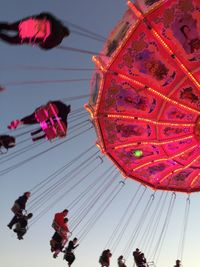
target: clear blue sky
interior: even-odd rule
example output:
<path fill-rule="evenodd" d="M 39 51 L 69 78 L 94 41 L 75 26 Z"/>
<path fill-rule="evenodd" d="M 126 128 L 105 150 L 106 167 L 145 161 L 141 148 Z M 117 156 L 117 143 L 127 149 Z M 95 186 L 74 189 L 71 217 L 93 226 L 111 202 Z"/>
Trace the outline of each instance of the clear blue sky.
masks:
<path fill-rule="evenodd" d="M 62 256 L 55 260 L 50 253 L 49 241 L 53 233 L 51 224 L 54 213 L 68 207 L 68 203 L 81 192 L 80 188 L 68 195 L 60 201 L 44 216 L 36 223 L 30 229 L 22 242 L 17 240 L 15 236 L 6 226 L 12 215 L 10 209 L 15 199 L 25 191 L 29 190 L 35 185 L 93 144 L 96 139 L 94 129 L 88 133 L 41 156 L 7 174 L 0 177 L 0 244 L 1 266 L 8 267 L 45 267 L 66 266 L 66 262 L 62 261 Z M 16 66 L 28 65 L 39 67 L 94 68 L 91 59 L 91 55 L 55 49 L 48 51 L 43 51 L 36 47 L 26 46 L 13 46 L 0 42 L 1 59 L 0 64 L 0 84 L 5 85 L 7 91 L 0 93 L 0 134 L 7 132 L 7 126 L 10 121 L 30 113 L 37 107 L 51 99 L 59 99 L 89 94 L 89 81 L 66 83 L 37 84 L 14 86 L 8 83 L 19 81 L 28 81 L 78 79 L 91 79 L 92 71 L 85 72 L 81 71 L 59 71 L 23 70 Z M 120 0 L 83 0 L 46 0 L 42 1 L 8 0 L 1 0 L 0 20 L 12 22 L 24 17 L 44 11 L 49 11 L 59 18 L 83 27 L 106 37 L 123 14 L 126 9 L 126 1 Z M 91 230 L 76 252 L 76 261 L 73 267 L 90 267 L 99 266 L 98 260 L 100 253 L 104 248 L 113 230 L 119 221 L 132 196 L 137 191 L 138 183 L 128 179 L 124 188 Z M 186 198 L 185 194 L 177 194 L 171 221 L 165 238 L 157 266 L 162 267 L 174 266 L 178 251 L 178 244 L 180 239 Z M 184 267 L 194 267 L 199 265 L 199 244 L 200 232 L 199 223 L 200 217 L 199 212 L 199 193 L 191 195 L 191 206 L 184 253 Z M 70 36 L 61 43 L 66 46 L 97 52 L 101 50 L 103 43 L 76 34 L 72 32 Z M 128 240 L 138 220 L 139 215 L 135 214 L 125 232 L 125 237 L 121 240 L 117 250 L 112 257 L 111 266 L 117 266 L 116 258 L 122 254 Z M 0 170 L 10 166 L 29 156 L 28 152 L 20 158 L 13 159 L 7 163 L 0 163 Z M 107 167 L 112 164 L 105 158 L 102 167 L 90 177 L 93 179 Z M 72 102 L 72 111 L 84 105 L 88 100 L 87 98 L 82 100 Z M 148 189 L 142 201 L 139 211 L 143 209 L 153 191 Z M 47 143 L 34 150 L 38 152 L 50 147 L 55 144 Z M 134 266 L 131 255 L 126 263 L 128 267 Z M 157 193 L 155 202 L 158 203 L 161 192 Z M 134 243 L 131 251 L 139 245 Z M 96 165 L 92 163 L 88 170 Z M 157 234 L 161 234 L 161 229 L 158 229 Z M 69 214 L 69 227 L 70 225 L 70 212 Z M 155 242 L 152 247 L 156 246 Z"/>

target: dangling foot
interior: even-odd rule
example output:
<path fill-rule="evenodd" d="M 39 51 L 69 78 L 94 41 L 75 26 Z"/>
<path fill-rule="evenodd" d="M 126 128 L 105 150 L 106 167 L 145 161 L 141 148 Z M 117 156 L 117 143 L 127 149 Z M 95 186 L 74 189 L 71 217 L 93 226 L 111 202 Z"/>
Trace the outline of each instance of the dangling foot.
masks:
<path fill-rule="evenodd" d="M 7 126 L 7 128 L 13 130 L 11 129 L 16 129 L 21 123 L 21 121 L 19 120 L 15 120 L 11 122 L 10 125 Z"/>
<path fill-rule="evenodd" d="M 60 252 L 61 251 L 57 249 L 53 255 L 53 258 L 56 258 Z"/>
<path fill-rule="evenodd" d="M 7 226 L 9 229 L 12 229 L 12 227 L 9 223 Z"/>

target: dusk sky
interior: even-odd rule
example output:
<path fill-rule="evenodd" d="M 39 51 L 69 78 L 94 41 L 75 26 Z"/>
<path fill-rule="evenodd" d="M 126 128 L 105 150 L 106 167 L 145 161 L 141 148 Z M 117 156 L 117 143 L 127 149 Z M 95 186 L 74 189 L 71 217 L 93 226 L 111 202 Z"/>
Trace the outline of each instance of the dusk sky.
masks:
<path fill-rule="evenodd" d="M 105 248 L 112 248 L 113 242 L 117 244 L 111 259 L 111 267 L 117 266 L 117 258 L 123 254 L 127 256 L 126 267 L 133 267 L 132 251 L 138 246 L 145 254 L 148 261 L 156 261 L 156 267 L 172 267 L 183 250 L 183 267 L 194 267 L 199 265 L 199 242 L 200 236 L 199 193 L 190 194 L 190 209 L 186 235 L 182 233 L 184 226 L 184 214 L 188 194 L 177 193 L 173 206 L 170 201 L 174 196 L 171 192 L 155 192 L 155 198 L 151 205 L 153 190 L 140 185 L 135 181 L 127 179 L 124 186 L 119 182 L 124 180 L 116 168 L 112 169 L 113 163 L 101 154 L 96 146 L 96 135 L 88 114 L 82 107 L 89 101 L 90 83 L 94 66 L 92 55 L 101 51 L 104 41 L 127 9 L 126 0 L 45 0 L 41 1 L 9 0 L 1 0 L 0 21 L 13 22 L 25 17 L 47 11 L 52 13 L 71 29 L 71 35 L 63 40 L 62 46 L 77 49 L 81 52 L 57 48 L 47 51 L 27 45 L 13 46 L 0 41 L 0 83 L 6 90 L 0 93 L 0 134 L 13 134 L 16 138 L 16 147 L 9 150 L 7 154 L 0 156 L 0 243 L 1 267 L 46 267 L 67 266 L 61 253 L 57 259 L 52 258 L 49 242 L 54 232 L 51 226 L 54 214 L 68 207 L 69 211 L 69 227 L 72 231 L 76 225 L 71 237 L 81 237 L 80 246 L 75 250 L 76 258 L 73 267 L 91 267 L 100 266 L 98 261 L 101 253 Z M 52 100 L 62 100 L 71 105 L 72 112 L 69 116 L 69 130 L 67 139 L 50 142 L 46 141 L 32 144 L 29 130 L 34 128 L 28 126 L 12 132 L 7 129 L 7 125 L 14 119 L 19 119 L 31 113 L 38 107 Z M 54 182 L 47 184 L 39 191 L 34 187 L 73 160 L 72 164 L 60 176 L 55 178 L 55 182 L 65 176 L 66 182 L 45 200 L 41 198 L 36 208 L 30 211 L 34 213 L 30 228 L 22 241 L 17 240 L 15 233 L 9 230 L 7 225 L 12 216 L 11 208 L 15 200 L 26 191 L 33 190 L 33 194 L 30 199 L 30 208 L 35 198 L 43 196 Z M 98 215 L 86 230 L 87 221 L 90 217 L 90 212 L 82 219 L 81 214 L 88 202 L 93 198 L 95 190 L 88 193 L 88 199 L 74 206 L 75 199 L 95 181 L 99 181 L 99 189 L 106 192 L 100 201 L 94 200 L 90 210 Z M 156 226 L 153 236 L 149 235 L 152 225 Z M 118 224 L 122 227 L 111 237 Z M 117 240 L 121 230 L 123 236 Z M 128 211 L 130 200 L 133 199 L 131 206 Z M 146 214 L 141 215 L 147 206 Z M 155 220 L 161 220 L 157 226 Z M 184 249 L 182 240 L 185 236 Z M 139 191 L 134 200 L 137 189 Z M 109 188 L 109 180 L 112 184 Z M 75 186 L 80 181 L 79 185 Z"/>

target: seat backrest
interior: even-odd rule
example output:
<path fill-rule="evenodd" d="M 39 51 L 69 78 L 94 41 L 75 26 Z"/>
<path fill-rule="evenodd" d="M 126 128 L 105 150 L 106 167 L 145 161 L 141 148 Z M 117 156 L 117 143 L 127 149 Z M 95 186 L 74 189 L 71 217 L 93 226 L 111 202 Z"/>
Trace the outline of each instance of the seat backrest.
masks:
<path fill-rule="evenodd" d="M 48 112 L 45 106 L 43 106 L 41 107 L 37 109 L 36 109 L 35 113 L 35 117 L 37 121 L 38 122 L 40 123 L 46 121 L 48 118 L 49 117 Z"/>
<path fill-rule="evenodd" d="M 55 104 L 54 104 L 50 102 L 49 103 L 48 102 L 46 106 L 49 116 L 50 117 L 58 117 L 58 109 Z"/>

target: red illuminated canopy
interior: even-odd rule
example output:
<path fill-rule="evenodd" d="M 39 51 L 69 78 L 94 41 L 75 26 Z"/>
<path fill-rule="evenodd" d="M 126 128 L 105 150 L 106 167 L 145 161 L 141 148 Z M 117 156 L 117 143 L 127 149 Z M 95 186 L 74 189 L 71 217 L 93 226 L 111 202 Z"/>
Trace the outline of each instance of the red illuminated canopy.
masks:
<path fill-rule="evenodd" d="M 86 107 L 90 113 L 95 126 L 98 138 L 97 142 L 102 152 L 108 156 L 127 178 L 129 177 L 155 189 L 189 192 L 200 191 L 200 118 L 199 114 L 200 108 L 200 69 L 199 65 L 200 53 L 200 2 L 196 0 L 187 1 L 179 0 L 158 1 L 154 0 L 139 0 L 134 3 L 128 1 L 128 9 L 110 35 L 99 56 L 93 58 L 98 70 L 94 72 L 91 84 L 91 95 L 90 100 Z"/>

